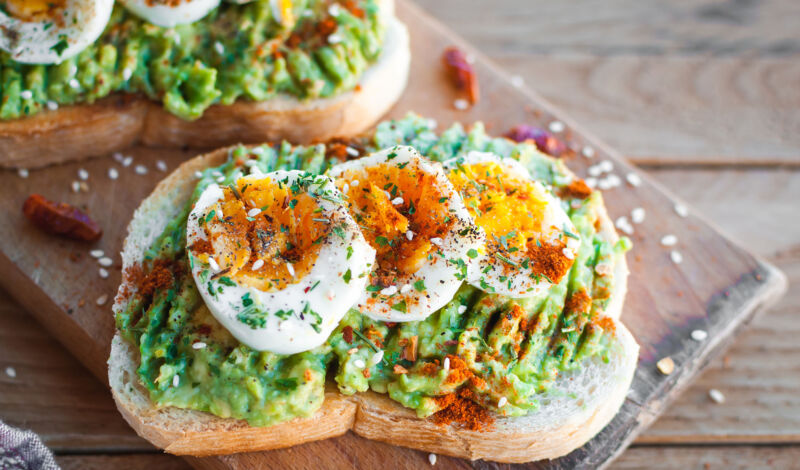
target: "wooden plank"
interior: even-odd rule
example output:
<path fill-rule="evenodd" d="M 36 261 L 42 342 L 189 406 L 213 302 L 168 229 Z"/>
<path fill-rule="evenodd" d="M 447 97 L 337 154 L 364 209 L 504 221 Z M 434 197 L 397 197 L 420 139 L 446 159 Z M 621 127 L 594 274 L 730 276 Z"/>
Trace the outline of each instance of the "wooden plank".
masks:
<path fill-rule="evenodd" d="M 629 294 L 623 318 L 641 344 L 640 364 L 630 397 L 615 420 L 596 439 L 563 459 L 528 466 L 532 468 L 557 468 L 601 465 L 618 453 L 682 390 L 710 356 L 721 348 L 755 311 L 773 301 L 783 288 L 783 277 L 776 270 L 716 233 L 699 217 L 680 218 L 673 212 L 673 201 L 648 180 L 640 188 L 619 188 L 605 194 L 612 217 L 628 213 L 636 206 L 646 207 L 653 221 L 637 230 Z M 0 174 L 0 250 L 0 264 L 8 274 L 1 279 L 13 295 L 100 377 L 105 377 L 105 353 L 114 324 L 106 306 L 97 306 L 90 300 L 113 291 L 118 272 L 106 281 L 97 278 L 95 261 L 86 256 L 89 246 L 55 240 L 36 231 L 18 215 L 22 198 L 35 187 L 53 198 L 86 205 L 107 231 L 103 239 L 95 245 L 110 254 L 118 252 L 125 223 L 139 200 L 150 191 L 159 175 L 152 176 L 156 161 L 163 158 L 171 168 L 187 156 L 179 152 L 132 149 L 137 161 L 151 169 L 148 177 L 137 175 L 128 168 L 116 182 L 103 177 L 112 161 L 105 159 L 64 165 L 32 173 L 25 181 L 8 172 Z M 496 133 L 522 121 L 544 124 L 559 119 L 572 127 L 564 134 L 578 147 L 590 144 L 599 149 L 597 159 L 612 159 L 621 177 L 633 170 L 615 152 L 588 137 L 560 113 L 556 119 L 553 106 L 529 90 L 516 90 L 496 67 L 478 55 L 477 67 L 481 77 L 483 102 L 466 112 L 458 112 L 451 107 L 456 95 L 438 67 L 440 50 L 453 43 L 477 53 L 409 3 L 400 3 L 398 12 L 414 30 L 412 45 L 415 52 L 409 90 L 391 115 L 400 116 L 411 108 L 436 118 L 444 126 L 457 119 L 469 122 L 483 118 Z M 385 462 L 416 458 L 417 452 L 386 445 L 380 454 L 370 451 L 372 445 L 359 438 L 353 444 L 364 457 L 358 464 L 375 466 Z M 299 448 L 262 454 L 233 456 L 193 462 L 211 468 L 242 468 L 244 462 L 284 459 L 283 455 L 300 452 Z M 667 230 L 680 236 L 685 261 L 678 266 L 670 262 L 668 253 L 657 241 Z M 67 188 L 80 166 L 90 171 L 91 193 L 72 194 Z M 338 441 L 357 438 L 351 435 L 312 444 L 315 455 L 337 455 Z M 669 354 L 679 366 L 669 378 L 656 373 L 654 362 Z M 700 344 L 687 339 L 689 332 L 699 326 L 709 331 L 709 340 Z M 568 162 L 581 173 L 590 162 L 575 157 Z M 379 460 L 366 462 L 369 455 L 379 455 Z"/>
<path fill-rule="evenodd" d="M 57 456 L 56 461 L 63 470 L 101 470 L 114 469 L 137 470 L 187 470 L 192 467 L 182 459 L 171 455 L 155 454 L 135 454 L 107 455 L 89 454 L 87 455 L 65 455 Z"/>

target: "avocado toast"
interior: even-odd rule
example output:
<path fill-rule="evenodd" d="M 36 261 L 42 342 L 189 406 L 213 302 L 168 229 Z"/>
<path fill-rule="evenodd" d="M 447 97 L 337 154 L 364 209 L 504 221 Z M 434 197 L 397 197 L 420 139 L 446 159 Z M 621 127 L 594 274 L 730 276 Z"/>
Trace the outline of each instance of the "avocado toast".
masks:
<path fill-rule="evenodd" d="M 123 282 L 114 305 L 118 328 L 109 362 L 109 377 L 119 409 L 137 431 L 157 445 L 175 454 L 205 455 L 271 449 L 338 435 L 350 429 L 366 437 L 443 454 L 518 463 L 563 455 L 587 441 L 612 419 L 625 397 L 636 363 L 638 346 L 618 319 L 625 295 L 627 271 L 624 256 L 628 241 L 617 238 L 598 192 L 589 190 L 559 161 L 538 152 L 534 145 L 488 137 L 478 123 L 468 132 L 456 125 L 437 136 L 430 121 L 411 115 L 404 120 L 382 123 L 374 133 L 353 140 L 306 147 L 283 145 L 223 149 L 187 162 L 160 184 L 135 213 L 123 251 Z M 200 190 L 215 182 L 228 183 L 236 179 L 236 173 L 256 165 L 264 171 L 299 168 L 317 174 L 336 162 L 399 144 L 410 145 L 433 161 L 445 161 L 469 151 L 490 152 L 519 161 L 564 203 L 581 243 L 570 272 L 544 294 L 520 300 L 481 290 L 465 283 L 447 304 L 422 321 L 396 323 L 375 321 L 355 310 L 348 313 L 321 347 L 288 356 L 256 351 L 238 342 L 210 319 L 192 279 L 186 275 L 185 219 Z"/>

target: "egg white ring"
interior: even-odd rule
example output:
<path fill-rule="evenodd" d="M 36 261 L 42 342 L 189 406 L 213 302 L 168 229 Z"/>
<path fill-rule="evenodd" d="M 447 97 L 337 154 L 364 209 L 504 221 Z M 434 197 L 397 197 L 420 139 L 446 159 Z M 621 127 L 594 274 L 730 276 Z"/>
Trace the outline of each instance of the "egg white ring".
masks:
<path fill-rule="evenodd" d="M 148 0 L 120 0 L 121 3 L 130 11 L 141 18 L 155 25 L 163 27 L 171 27 L 182 24 L 189 24 L 201 19 L 220 4 L 222 0 L 185 0 L 177 6 L 161 5 L 148 5 Z"/>
<path fill-rule="evenodd" d="M 201 279 L 202 271 L 214 272 L 209 265 L 190 253 L 192 273 L 202 298 L 215 318 L 240 342 L 255 350 L 266 350 L 279 354 L 293 354 L 312 349 L 324 343 L 343 317 L 363 294 L 376 253 L 366 241 L 343 203 L 336 203 L 327 199 L 317 198 L 322 217 L 329 219 L 331 224 L 341 224 L 344 229 L 344 238 L 331 231 L 321 243 L 317 258 L 311 270 L 302 278 L 280 290 L 269 292 L 242 286 L 223 286 L 223 291 L 214 298 L 208 291 L 208 282 Z M 199 227 L 198 219 L 205 216 L 208 209 L 223 197 L 223 191 L 217 184 L 211 184 L 200 196 L 187 221 L 187 247 L 199 239 L 205 239 L 205 231 Z M 266 317 L 266 326 L 254 329 L 236 318 L 243 309 L 242 298 L 247 292 L 260 313 Z M 289 185 L 308 173 L 296 170 L 271 172 L 260 176 L 282 181 L 286 180 Z M 341 200 L 341 194 L 330 179 L 324 176 L 314 176 L 325 183 L 318 188 L 335 199 Z M 313 317 L 298 318 L 306 305 L 323 318 L 317 332 L 312 325 Z M 296 312 L 286 319 L 280 319 L 276 314 L 279 310 Z M 350 269 L 350 282 L 345 282 L 344 275 Z M 348 260 L 348 246 L 353 249 Z"/>
<path fill-rule="evenodd" d="M 104 30 L 110 18 L 114 2 L 113 0 L 65 0 L 63 23 L 62 27 L 50 20 L 34 21 L 25 21 L 13 17 L 4 11 L 0 11 L 0 48 L 9 53 L 14 61 L 27 64 L 48 64 L 59 63 L 76 55 L 95 42 Z"/>
<path fill-rule="evenodd" d="M 484 249 L 482 255 L 471 267 L 467 281 L 473 286 L 486 290 L 487 286 L 491 292 L 514 298 L 530 297 L 542 294 L 551 287 L 552 283 L 543 278 L 538 280 L 533 274 L 537 271 L 535 263 L 531 260 L 527 269 L 521 266 L 526 257 L 525 252 L 509 253 L 506 257 L 517 265 L 504 281 L 499 280 L 500 275 L 505 275 L 506 263 Z M 563 209 L 559 200 L 538 181 L 534 180 L 526 168 L 517 160 L 510 158 L 503 158 L 493 153 L 470 151 L 464 156 L 460 156 L 447 160 L 443 164 L 448 171 L 456 169 L 460 163 L 469 165 L 492 162 L 504 167 L 508 172 L 532 181 L 545 203 L 543 220 L 549 220 L 557 230 L 551 230 L 550 237 L 545 241 L 550 244 L 561 243 L 559 236 L 565 228 L 578 237 L 577 232 L 567 213 Z M 573 257 L 577 255 L 581 242 L 579 238 L 566 237 L 566 250 L 571 251 Z M 491 270 L 486 273 L 482 272 L 487 269 Z"/>
<path fill-rule="evenodd" d="M 385 164 L 413 163 L 423 172 L 434 175 L 436 185 L 448 200 L 447 205 L 454 211 L 449 214 L 454 218 L 452 227 L 434 252 L 433 260 L 428 260 L 415 272 L 411 274 L 396 285 L 398 292 L 388 297 L 379 293 L 365 291 L 355 307 L 362 313 L 377 321 L 398 322 L 421 321 L 445 305 L 451 300 L 465 279 L 456 278 L 460 271 L 458 264 L 449 261 L 453 259 L 462 261 L 466 264 L 468 273 L 475 260 L 466 255 L 471 249 L 479 250 L 485 245 L 485 233 L 475 225 L 460 196 L 448 179 L 441 165 L 432 162 L 422 157 L 416 149 L 406 146 L 395 146 L 362 158 L 345 162 L 332 167 L 327 174 L 333 178 L 341 177 L 347 170 L 357 171 L 370 167 Z M 393 310 L 391 306 L 399 302 L 400 297 L 407 303 L 407 312 Z M 420 292 L 413 288 L 415 281 L 424 281 L 426 289 Z M 406 284 L 412 288 L 404 293 L 400 291 Z M 470 232 L 465 235 L 458 234 L 465 230 Z M 393 152 L 396 156 L 388 159 Z M 386 301 L 391 297 L 392 303 Z M 444 257 L 438 255 L 443 252 Z"/>

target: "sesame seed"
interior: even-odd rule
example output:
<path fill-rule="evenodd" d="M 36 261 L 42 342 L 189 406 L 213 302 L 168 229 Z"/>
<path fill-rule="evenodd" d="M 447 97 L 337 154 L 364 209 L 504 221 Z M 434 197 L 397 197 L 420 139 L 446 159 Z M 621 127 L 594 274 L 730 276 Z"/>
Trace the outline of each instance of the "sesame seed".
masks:
<path fill-rule="evenodd" d="M 524 80 L 522 76 L 518 75 L 512 75 L 510 78 L 511 83 L 514 87 L 519 88 L 523 87 L 524 85 Z"/>
<path fill-rule="evenodd" d="M 224 45 L 221 42 L 217 41 L 214 44 L 214 48 L 217 53 L 221 55 L 223 55 L 225 51 Z"/>
<path fill-rule="evenodd" d="M 501 397 L 498 402 L 497 407 L 500 408 L 504 407 L 507 403 L 507 399 L 504 395 L 504 397 Z"/>
<path fill-rule="evenodd" d="M 6 367 L 5 372 L 8 377 L 12 378 L 16 378 L 17 374 L 15 369 L 14 368 L 9 366 L 10 367 Z"/>
<path fill-rule="evenodd" d="M 615 226 L 623 232 L 629 235 L 631 235 L 634 231 L 632 226 L 628 220 L 627 216 L 621 216 L 615 221 Z"/>
<path fill-rule="evenodd" d="M 106 256 L 104 256 L 100 258 L 99 257 L 98 262 L 99 264 L 104 267 L 109 267 L 113 264 L 113 260 Z"/>
<path fill-rule="evenodd" d="M 606 263 L 598 263 L 595 267 L 595 271 L 600 275 L 602 276 L 610 274 L 612 272 L 612 268 L 610 264 Z"/>
<path fill-rule="evenodd" d="M 463 314 L 467 310 L 467 306 L 465 305 L 460 305 L 458 308 L 458 312 L 459 314 Z"/>
<path fill-rule="evenodd" d="M 100 269 L 99 267 L 98 273 L 101 278 L 105 279 L 109 277 L 109 273 L 106 269 L 101 267 Z"/>
<path fill-rule="evenodd" d="M 589 187 L 593 189 L 597 187 L 598 182 L 597 178 L 593 177 L 589 177 L 584 180 L 585 184 Z"/>
<path fill-rule="evenodd" d="M 449 357 L 445 357 L 444 361 L 443 362 L 443 368 L 445 371 L 449 371 L 450 367 L 450 361 Z"/>
<path fill-rule="evenodd" d="M 562 249 L 562 252 L 563 254 L 566 258 L 571 260 L 575 258 L 575 254 L 574 254 L 573 250 L 570 249 L 566 247 Z"/>
<path fill-rule="evenodd" d="M 339 5 L 334 3 L 329 6 L 328 11 L 329 15 L 335 17 L 339 15 L 341 11 Z"/>
<path fill-rule="evenodd" d="M 676 250 L 672 250 L 670 253 L 670 257 L 674 264 L 680 264 L 683 260 L 681 253 Z"/>
<path fill-rule="evenodd" d="M 345 149 L 347 154 L 354 157 L 359 155 L 359 154 L 358 150 L 352 147 L 348 146 Z"/>
<path fill-rule="evenodd" d="M 671 357 L 667 356 L 659 360 L 656 364 L 657 368 L 663 375 L 667 375 L 671 374 L 674 370 L 675 364 Z"/>
<path fill-rule="evenodd" d="M 435 454 L 431 453 L 428 455 L 428 459 L 431 466 L 433 466 L 436 464 L 437 460 L 437 455 Z"/>
<path fill-rule="evenodd" d="M 71 88 L 76 89 L 80 88 L 80 84 L 77 79 L 73 78 L 69 80 L 68 84 Z"/>
<path fill-rule="evenodd" d="M 402 197 L 397 197 L 391 200 L 392 205 L 399 205 L 403 204 L 404 201 Z"/>
<path fill-rule="evenodd" d="M 456 99 L 453 104 L 454 108 L 457 110 L 465 110 L 469 107 L 469 103 L 464 99 Z"/>
<path fill-rule="evenodd" d="M 287 262 L 286 265 L 289 273 L 293 278 L 295 275 L 295 271 L 293 266 L 292 263 Z"/>
<path fill-rule="evenodd" d="M 405 294 L 411 291 L 412 290 L 412 286 L 410 284 L 406 284 L 401 287 L 400 292 L 401 294 Z"/>
<path fill-rule="evenodd" d="M 108 173 L 108 177 L 112 180 L 116 180 L 119 176 L 118 170 L 117 169 L 112 167 L 113 168 L 109 168 Z"/>
<path fill-rule="evenodd" d="M 677 202 L 674 206 L 674 210 L 678 216 L 682 217 L 687 217 L 688 215 L 688 209 L 685 205 L 678 203 Z"/>
<path fill-rule="evenodd" d="M 691 333 L 691 338 L 696 341 L 702 341 L 706 339 L 708 335 L 706 331 L 704 330 L 696 329 L 698 330 L 693 330 Z"/>
<path fill-rule="evenodd" d="M 599 164 L 598 165 L 594 165 L 590 166 L 587 170 L 588 175 L 591 177 L 596 177 L 600 176 L 603 172 L 602 169 Z"/>
<path fill-rule="evenodd" d="M 347 351 L 348 354 L 351 355 L 357 352 L 358 350 L 358 348 L 354 347 Z"/>
<path fill-rule="evenodd" d="M 77 181 L 72 181 L 71 184 L 71 189 L 74 193 L 78 193 L 80 190 L 80 183 Z"/>
<path fill-rule="evenodd" d="M 354 180 L 349 184 L 353 187 L 357 187 L 359 186 L 359 182 L 358 180 Z"/>
<path fill-rule="evenodd" d="M 591 147 L 587 145 L 583 147 L 581 152 L 584 157 L 589 158 L 593 158 L 595 155 L 595 150 Z"/>
<path fill-rule="evenodd" d="M 24 90 L 20 92 L 19 96 L 23 99 L 31 99 L 33 96 L 33 94 L 31 90 Z"/>
<path fill-rule="evenodd" d="M 638 224 L 642 223 L 645 219 L 645 215 L 646 215 L 645 209 L 641 207 L 636 207 L 638 208 L 634 208 L 631 212 L 631 221 L 634 223 Z"/>
<path fill-rule="evenodd" d="M 209 257 L 208 261 L 209 265 L 213 271 L 217 272 L 220 271 L 220 268 L 218 264 L 214 258 L 213 257 Z"/>
<path fill-rule="evenodd" d="M 216 182 L 219 183 L 221 183 L 225 181 L 225 176 L 220 176 L 216 178 Z"/>
<path fill-rule="evenodd" d="M 405 234 L 406 237 L 409 241 L 413 239 L 414 238 L 414 234 L 412 231 L 408 230 Z"/>
<path fill-rule="evenodd" d="M 123 68 L 123 80 L 127 81 L 132 77 L 133 71 L 133 70 L 129 68 L 125 68 L 124 70 Z"/>
<path fill-rule="evenodd" d="M 19 168 L 17 172 L 19 177 L 23 178 L 24 179 L 29 177 L 29 172 L 27 169 L 23 168 Z"/>
<path fill-rule="evenodd" d="M 386 296 L 391 296 L 397 293 L 398 290 L 396 286 L 390 286 L 386 288 L 385 288 L 380 291 L 380 294 Z"/>
<path fill-rule="evenodd" d="M 551 132 L 558 133 L 563 132 L 565 129 L 565 125 L 560 121 L 555 120 L 549 123 L 548 127 Z"/>
<path fill-rule="evenodd" d="M 382 350 L 378 350 L 372 357 L 370 362 L 374 365 L 380 363 L 384 356 L 384 351 Z"/>
<path fill-rule="evenodd" d="M 104 251 L 102 250 L 97 249 L 95 250 L 91 250 L 90 252 L 90 256 L 97 259 L 102 258 L 104 255 Z"/>
<path fill-rule="evenodd" d="M 441 246 L 442 244 L 442 238 L 437 237 L 433 237 L 429 239 L 431 243 L 437 246 Z"/>
<path fill-rule="evenodd" d="M 328 36 L 327 40 L 329 44 L 337 44 L 342 42 L 343 41 L 343 37 L 337 33 L 333 33 Z"/>
<path fill-rule="evenodd" d="M 128 156 L 124 157 L 121 163 L 122 163 L 123 167 L 128 167 L 132 164 L 133 160 L 133 157 L 131 156 Z"/>
<path fill-rule="evenodd" d="M 87 183 L 83 181 L 80 181 L 79 184 L 79 189 L 82 191 L 87 192 L 89 191 L 89 187 Z"/>
<path fill-rule="evenodd" d="M 89 175 L 88 171 L 82 168 L 77 171 L 79 179 L 84 180 L 88 180 L 89 176 Z"/>
<path fill-rule="evenodd" d="M 194 175 L 196 179 L 202 179 L 203 175 L 199 170 L 198 170 L 194 172 Z"/>
<path fill-rule="evenodd" d="M 141 165 L 136 165 L 135 170 L 136 173 L 140 175 L 145 175 L 147 172 L 148 171 L 146 167 L 145 166 L 140 164 Z"/>
<path fill-rule="evenodd" d="M 718 404 L 720 404 L 724 403 L 726 399 L 723 393 L 717 389 L 710 389 L 708 393 L 711 400 Z"/>
<path fill-rule="evenodd" d="M 673 246 L 677 244 L 678 240 L 676 236 L 672 234 L 669 234 L 662 237 L 660 243 L 664 246 Z"/>
<path fill-rule="evenodd" d="M 607 173 L 613 171 L 614 167 L 614 164 L 609 160 L 602 160 L 598 165 L 599 169 L 600 168 L 601 172 Z"/>
<path fill-rule="evenodd" d="M 264 263 L 265 262 L 261 259 L 257 259 L 253 264 L 252 269 L 254 271 L 256 271 L 263 267 Z"/>
<path fill-rule="evenodd" d="M 366 364 L 365 363 L 362 359 L 357 359 L 353 361 L 354 366 L 360 369 L 361 369 L 365 368 Z"/>
<path fill-rule="evenodd" d="M 202 349 L 206 347 L 207 346 L 206 343 L 202 342 L 196 342 L 192 344 L 192 348 L 196 350 Z"/>
<path fill-rule="evenodd" d="M 168 168 L 166 163 L 162 160 L 158 160 L 156 163 L 156 167 L 159 171 L 164 172 L 166 172 Z"/>
<path fill-rule="evenodd" d="M 112 155 L 112 158 L 116 161 L 120 163 L 122 163 L 124 159 L 124 155 L 122 153 L 118 152 L 114 152 Z"/>
<path fill-rule="evenodd" d="M 179 375 L 174 375 L 172 381 L 172 386 L 174 387 L 178 387 L 180 382 L 180 380 Z"/>
<path fill-rule="evenodd" d="M 46 103 L 46 106 L 48 110 L 53 111 L 57 110 L 59 107 L 58 103 L 57 102 L 52 100 L 48 100 Z"/>
<path fill-rule="evenodd" d="M 349 188 L 350 190 L 349 184 L 345 183 L 342 188 L 342 193 L 349 193 Z"/>
<path fill-rule="evenodd" d="M 638 187 L 641 185 L 642 181 L 641 177 L 638 174 L 634 173 L 629 173 L 626 175 L 626 179 L 629 184 L 634 187 Z"/>
<path fill-rule="evenodd" d="M 96 304 L 99 306 L 105 305 L 108 300 L 108 296 L 107 294 L 103 294 L 96 299 Z"/>
<path fill-rule="evenodd" d="M 261 209 L 259 208 L 253 208 L 248 211 L 247 214 L 250 217 L 254 217 L 260 214 L 261 213 Z"/>

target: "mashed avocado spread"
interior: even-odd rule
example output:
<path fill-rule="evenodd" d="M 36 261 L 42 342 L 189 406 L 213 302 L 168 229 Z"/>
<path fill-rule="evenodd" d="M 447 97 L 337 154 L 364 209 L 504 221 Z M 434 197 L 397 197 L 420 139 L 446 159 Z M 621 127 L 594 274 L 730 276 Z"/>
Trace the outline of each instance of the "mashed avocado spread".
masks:
<path fill-rule="evenodd" d="M 116 325 L 126 340 L 137 345 L 142 357 L 137 374 L 155 404 L 207 411 L 222 417 L 241 418 L 258 427 L 314 413 L 323 403 L 326 378 L 333 378 L 341 393 L 350 394 L 371 390 L 387 395 L 425 418 L 447 407 L 448 397 L 461 396 L 504 416 L 521 416 L 540 407 L 540 397 L 561 371 L 579 367 L 584 359 L 596 355 L 606 360 L 615 345 L 610 325 L 596 314 L 608 304 L 612 283 L 610 267 L 630 246 L 624 237 L 615 246 L 601 239 L 596 232 L 597 208 L 603 203 L 598 192 L 569 190 L 572 182 L 562 162 L 539 153 L 534 145 L 489 137 L 480 123 L 467 132 L 458 124 L 437 135 L 429 121 L 410 114 L 406 119 L 381 123 L 372 137 L 347 143 L 364 153 L 399 144 L 411 145 L 430 158 L 441 161 L 470 150 L 486 151 L 519 159 L 535 178 L 554 188 L 564 202 L 582 241 L 572 269 L 563 280 L 541 296 L 518 300 L 484 292 L 464 284 L 450 303 L 423 321 L 393 324 L 376 322 L 352 309 L 324 345 L 307 352 L 285 356 L 252 350 L 241 344 L 222 328 L 204 305 L 187 265 L 185 226 L 191 204 L 210 183 L 231 184 L 242 172 L 246 161 L 266 173 L 278 169 L 301 169 L 319 173 L 347 153 L 342 144 L 295 146 L 286 143 L 233 150 L 226 164 L 204 170 L 189 204 L 148 249 L 138 277 L 139 292 L 132 294 L 116 317 Z"/>
<path fill-rule="evenodd" d="M 224 2 L 207 16 L 191 24 L 162 28 L 138 19 L 117 3 L 103 35 L 92 45 L 76 56 L 56 65 L 25 65 L 13 61 L 7 52 L 0 51 L 0 119 L 8 120 L 36 114 L 44 109 L 54 109 L 59 106 L 93 102 L 115 92 L 143 94 L 151 99 L 161 101 L 166 110 L 184 119 L 197 119 L 212 104 L 230 104 L 239 99 L 262 101 L 279 94 L 288 94 L 303 99 L 326 97 L 354 88 L 362 74 L 380 55 L 386 12 L 379 12 L 378 0 L 361 0 L 338 3 L 327 0 L 297 0 L 292 2 L 294 16 L 291 24 L 284 24 L 275 16 L 269 0 L 257 0 L 243 5 Z"/>

